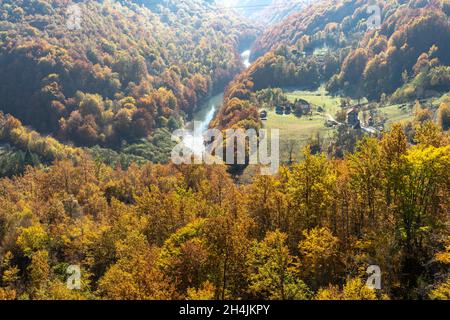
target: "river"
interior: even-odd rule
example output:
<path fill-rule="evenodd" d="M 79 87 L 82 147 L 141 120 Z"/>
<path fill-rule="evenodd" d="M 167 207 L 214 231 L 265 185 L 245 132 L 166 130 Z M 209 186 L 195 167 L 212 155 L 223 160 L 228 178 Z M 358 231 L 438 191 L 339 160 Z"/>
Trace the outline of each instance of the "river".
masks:
<path fill-rule="evenodd" d="M 251 51 L 249 50 L 245 50 L 247 51 L 242 52 L 241 57 L 243 63 L 246 68 L 249 68 L 251 64 L 249 58 L 250 60 Z"/>
<path fill-rule="evenodd" d="M 195 113 L 192 120 L 186 124 L 185 129 L 186 131 L 183 137 L 183 142 L 185 146 L 191 150 L 197 155 L 201 155 L 205 150 L 205 144 L 203 135 L 208 128 L 210 123 L 213 119 L 216 112 L 223 102 L 224 94 L 223 92 L 208 99 Z M 251 64 L 249 60 L 251 51 L 246 49 L 241 55 L 242 62 L 247 69 Z"/>

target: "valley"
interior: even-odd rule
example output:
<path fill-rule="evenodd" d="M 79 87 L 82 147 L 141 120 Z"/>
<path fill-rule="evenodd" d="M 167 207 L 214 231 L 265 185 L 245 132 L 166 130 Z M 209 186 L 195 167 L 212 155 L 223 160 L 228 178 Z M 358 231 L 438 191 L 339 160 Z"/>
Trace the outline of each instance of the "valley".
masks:
<path fill-rule="evenodd" d="M 185 125 L 184 129 L 187 131 L 183 138 L 183 142 L 186 147 L 191 150 L 197 155 L 201 155 L 205 150 L 205 141 L 204 137 L 205 131 L 209 129 L 209 125 L 223 102 L 224 94 L 223 92 L 208 99 L 194 114 L 191 120 Z M 240 55 L 243 64 L 247 69 L 250 65 L 249 59 L 250 55 L 250 50 L 245 50 Z"/>

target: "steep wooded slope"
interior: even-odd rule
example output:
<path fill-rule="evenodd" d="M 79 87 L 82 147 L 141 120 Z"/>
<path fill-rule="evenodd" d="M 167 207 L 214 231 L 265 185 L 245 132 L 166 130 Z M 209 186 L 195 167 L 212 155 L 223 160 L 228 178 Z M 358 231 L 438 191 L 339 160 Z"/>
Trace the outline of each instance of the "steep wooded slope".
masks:
<path fill-rule="evenodd" d="M 241 40 L 255 35 L 256 30 L 229 13 L 218 10 L 207 1 L 196 0 L 190 1 L 85 1 L 80 3 L 69 0 L 43 0 L 19 1 L 5 0 L 0 3 L 0 110 L 13 115 L 40 132 L 53 134 L 61 140 L 83 146 L 102 145 L 117 148 L 124 142 L 147 137 L 156 128 L 173 128 L 178 126 L 183 115 L 192 113 L 196 106 L 215 89 L 227 83 L 242 67 L 237 51 Z"/>

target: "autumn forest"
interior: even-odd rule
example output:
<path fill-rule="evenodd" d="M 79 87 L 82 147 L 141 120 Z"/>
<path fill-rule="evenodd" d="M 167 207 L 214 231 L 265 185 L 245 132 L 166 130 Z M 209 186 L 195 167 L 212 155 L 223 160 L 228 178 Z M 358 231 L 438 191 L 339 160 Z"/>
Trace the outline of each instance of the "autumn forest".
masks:
<path fill-rule="evenodd" d="M 450 0 L 320 0 L 310 1 L 119 0 L 0 0 L 0 300 L 450 300 Z M 177 141 L 171 133 L 188 127 L 199 120 L 205 129 L 280 130 L 280 167 L 276 174 L 265 175 L 245 157 L 245 164 L 178 164 L 170 159 Z M 380 271 L 375 286 L 370 284 L 371 268 Z"/>

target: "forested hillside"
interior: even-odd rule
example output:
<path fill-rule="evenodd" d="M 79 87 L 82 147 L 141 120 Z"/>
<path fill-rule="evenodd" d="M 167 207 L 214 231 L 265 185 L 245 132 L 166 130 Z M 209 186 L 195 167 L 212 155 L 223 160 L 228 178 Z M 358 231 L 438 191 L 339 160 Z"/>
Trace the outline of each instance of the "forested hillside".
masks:
<path fill-rule="evenodd" d="M 440 96 L 450 90 L 450 26 L 449 18 L 450 4 L 447 0 L 405 1 L 377 1 L 381 9 L 381 25 L 374 29 L 368 28 L 370 5 L 367 1 L 339 1 L 319 1 L 268 30 L 254 44 L 252 54 L 257 59 L 250 68 L 241 74 L 229 85 L 224 105 L 215 123 L 223 127 L 231 126 L 241 121 L 247 125 L 248 114 L 254 122 L 258 120 L 255 102 L 254 92 L 269 87 L 293 87 L 315 90 L 323 83 L 332 94 L 357 98 L 366 98 L 370 101 L 378 101 L 389 98 L 392 103 L 400 103 Z"/>
<path fill-rule="evenodd" d="M 81 16 L 80 26 L 72 29 L 67 24 L 67 8 L 77 2 L 62 0 L 11 1 L 7 0 L 0 3 L 0 71 L 2 78 L 0 85 L 0 110 L 10 113 L 24 123 L 43 133 L 51 133 L 62 141 L 80 146 L 100 145 L 115 148 L 121 147 L 122 141 L 130 142 L 146 137 L 157 128 L 171 128 L 179 126 L 184 115 L 190 115 L 199 103 L 215 90 L 224 86 L 242 67 L 237 51 L 241 41 L 255 36 L 256 30 L 229 14 L 216 10 L 206 0 L 143 2 L 147 7 L 138 6 L 131 1 L 87 1 L 76 4 Z"/>
<path fill-rule="evenodd" d="M 237 0 L 217 0 L 216 2 L 220 5 L 221 3 L 224 7 L 233 8 L 238 13 L 255 21 L 263 25 L 271 25 L 279 22 L 301 8 L 307 3 L 313 2 L 315 0 Z"/>
<path fill-rule="evenodd" d="M 450 41 L 450 26 L 448 17 L 450 5 L 449 1 L 431 0 L 429 1 L 378 1 L 381 15 L 381 24 L 379 29 L 371 30 L 367 27 L 372 4 L 365 1 L 339 1 L 333 2 L 321 1 L 269 30 L 254 45 L 253 55 L 257 56 L 276 48 L 283 44 L 287 46 L 287 51 L 281 49 L 277 54 L 283 65 L 285 82 L 292 83 L 299 80 L 308 81 L 313 85 L 320 81 L 329 81 L 330 72 L 338 72 L 328 85 L 332 91 L 340 91 L 353 95 L 367 96 L 371 99 L 378 99 L 384 93 L 389 95 L 409 81 L 414 82 L 414 86 L 410 85 L 403 98 L 407 99 L 422 98 L 436 91 L 450 90 L 449 72 L 450 58 L 448 54 Z M 304 52 L 308 55 L 322 48 L 331 49 L 324 57 L 315 55 L 306 61 L 310 65 L 318 60 L 318 71 L 316 76 L 308 79 L 292 79 L 292 72 L 299 72 L 298 52 Z M 328 70 L 330 63 L 336 70 Z"/>
<path fill-rule="evenodd" d="M 317 1 L 307 7 L 268 29 L 258 38 L 253 47 L 252 54 L 254 57 L 258 57 L 281 44 L 296 45 L 303 39 L 303 41 L 311 37 L 311 46 L 319 46 L 325 42 L 332 40 L 337 46 L 340 41 L 348 39 L 350 35 L 356 32 L 363 32 L 365 29 L 364 22 L 367 20 L 364 18 L 366 9 L 370 5 L 365 1 L 326 1 Z M 339 36 L 344 36 L 344 39 L 340 39 Z"/>

